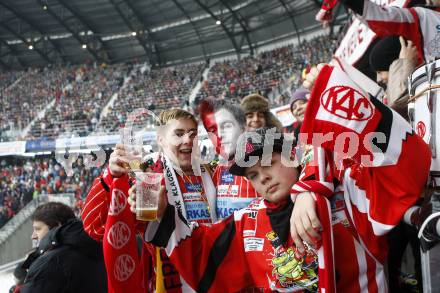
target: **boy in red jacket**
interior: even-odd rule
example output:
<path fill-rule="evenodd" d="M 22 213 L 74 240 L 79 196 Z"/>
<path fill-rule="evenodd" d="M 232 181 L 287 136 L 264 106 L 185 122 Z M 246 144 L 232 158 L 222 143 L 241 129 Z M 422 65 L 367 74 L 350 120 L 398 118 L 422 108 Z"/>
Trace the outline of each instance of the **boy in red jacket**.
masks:
<path fill-rule="evenodd" d="M 260 129 L 253 133 L 245 133 L 258 136 L 253 140 L 244 135 L 239 143 L 239 150 L 246 149 L 245 153 L 237 154 L 236 161 L 229 170 L 233 175 L 246 176 L 253 186 L 264 198 L 253 201 L 247 208 L 235 212 L 228 218 L 209 227 L 184 220 L 174 202 L 169 198 L 170 202 L 160 223 L 151 222 L 146 232 L 146 240 L 158 246 L 166 247 L 166 251 L 186 282 L 197 292 L 235 292 L 249 287 L 282 292 L 302 290 L 316 291 L 318 287 L 318 272 L 323 275 L 325 266 L 332 266 L 331 259 L 308 245 L 304 251 L 298 251 L 289 234 L 289 220 L 293 207 L 291 197 L 291 187 L 297 182 L 300 171 L 292 151 L 293 140 L 285 138 L 271 139 L 272 133 L 266 129 Z M 330 216 L 328 212 L 330 207 L 328 201 L 319 196 L 318 213 L 323 213 L 322 222 L 326 232 L 321 235 L 325 247 L 330 247 L 331 235 Z M 331 290 L 333 277 L 329 274 L 325 279 L 331 282 L 321 282 L 319 287 Z M 258 161 L 250 167 L 241 167 L 240 163 L 250 160 Z M 318 254 L 322 255 L 322 263 L 318 270 Z M 266 147 L 273 148 L 273 152 L 264 151 Z M 282 153 L 284 142 L 286 151 Z M 316 213 L 314 208 L 310 213 Z"/>

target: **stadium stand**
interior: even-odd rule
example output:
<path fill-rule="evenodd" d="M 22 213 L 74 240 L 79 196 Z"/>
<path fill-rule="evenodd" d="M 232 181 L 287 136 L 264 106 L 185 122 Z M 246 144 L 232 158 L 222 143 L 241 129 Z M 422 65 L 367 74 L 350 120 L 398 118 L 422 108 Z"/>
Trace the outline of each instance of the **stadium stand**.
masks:
<path fill-rule="evenodd" d="M 85 136 L 91 133 L 117 133 L 126 122 L 126 114 L 137 108 L 147 108 L 156 112 L 162 109 L 174 107 L 188 107 L 188 98 L 195 85 L 200 80 L 207 63 L 188 64 L 149 70 L 139 64 L 127 64 L 103 65 L 99 66 L 87 65 L 59 67 L 48 67 L 44 69 L 33 69 L 26 72 L 15 71 L 10 75 L 0 75 L 0 86 L 2 90 L 1 127 L 6 130 L 12 123 L 20 129 L 24 129 L 51 100 L 55 100 L 54 105 L 47 110 L 42 118 L 38 118 L 25 138 L 30 139 L 54 139 L 60 137 Z M 259 89 L 266 95 L 272 96 L 272 106 L 285 105 L 289 96 L 280 94 L 293 91 L 301 84 L 301 71 L 310 64 L 316 64 L 330 59 L 334 44 L 328 47 L 328 37 L 319 36 L 309 41 L 302 42 L 299 46 L 291 45 L 264 51 L 255 57 L 246 57 L 240 60 L 216 62 L 210 69 L 207 80 L 203 82 L 198 98 L 212 95 L 225 99 L 238 99 Z M 0 193 L 0 227 L 34 197 L 47 193 L 52 194 L 73 192 L 77 200 L 76 206 L 79 209 L 92 179 L 100 172 L 99 168 L 85 169 L 80 160 L 73 168 L 74 173 L 73 177 L 67 177 L 63 168 L 53 159 L 30 159 L 12 164 L 0 160 L 0 185 L 2 189 Z M 119 94 L 105 117 L 102 110 L 114 94 Z"/>
<path fill-rule="evenodd" d="M 103 65 L 96 67 L 86 65 L 74 68 L 67 78 L 66 85 L 62 91 L 58 89 L 55 96 L 55 105 L 47 111 L 44 117 L 38 120 L 33 126 L 26 138 L 38 138 L 42 137 L 53 138 L 62 135 L 67 135 L 84 136 L 91 132 L 97 124 L 101 114 L 101 110 L 106 104 L 114 93 L 116 93 L 124 81 L 124 77 L 128 74 L 129 66 L 125 64 L 121 64 L 111 66 Z"/>
<path fill-rule="evenodd" d="M 0 92 L 1 97 L 0 120 L 1 129 L 5 131 L 13 129 L 20 130 L 24 129 L 37 115 L 45 107 L 49 101 L 55 97 L 56 93 L 60 91 L 68 76 L 68 68 L 63 67 L 55 68 L 47 67 L 43 69 L 31 69 L 22 74 L 22 78 L 16 83 L 5 89 Z M 20 72 L 14 75 L 20 75 Z"/>
<path fill-rule="evenodd" d="M 285 46 L 271 50 L 262 52 L 255 57 L 251 56 L 246 57 L 240 60 L 229 60 L 215 63 L 208 74 L 208 78 L 204 83 L 201 90 L 196 99 L 199 100 L 208 96 L 213 96 L 226 99 L 231 98 L 235 98 L 239 100 L 250 93 L 259 92 L 265 96 L 270 96 L 273 91 L 282 94 L 286 90 L 290 92 L 298 88 L 301 83 L 301 71 L 307 66 L 330 60 L 336 44 L 336 41 L 329 40 L 328 36 L 321 36 L 308 41 L 303 41 L 299 46 L 291 45 Z M 287 99 L 273 100 L 274 106 L 283 105 L 288 101 L 288 97 L 284 97 Z M 280 88 L 279 86 L 284 80 L 289 80 L 290 88 Z"/>
<path fill-rule="evenodd" d="M 94 178 L 101 172 L 101 168 L 85 168 L 81 158 L 72 166 L 73 176 L 68 177 L 60 164 L 53 159 L 45 158 L 43 159 L 37 159 L 17 160 L 12 163 L 5 160 L 0 160 L 0 228 L 11 218 L 21 210 L 28 202 L 42 194 L 51 194 L 74 193 L 76 199 L 75 208 L 81 210 L 82 201 L 82 197 L 86 195 Z"/>
<path fill-rule="evenodd" d="M 137 108 L 147 108 L 151 110 L 158 110 L 173 107 L 182 107 L 188 99 L 191 90 L 200 76 L 205 63 L 196 63 L 198 64 L 183 65 L 170 68 L 165 68 L 148 71 L 142 71 L 140 67 L 132 72 L 130 81 L 120 92 L 118 98 L 108 114 L 101 122 L 98 127 L 102 131 L 107 133 L 116 132 L 125 122 L 127 113 Z"/>

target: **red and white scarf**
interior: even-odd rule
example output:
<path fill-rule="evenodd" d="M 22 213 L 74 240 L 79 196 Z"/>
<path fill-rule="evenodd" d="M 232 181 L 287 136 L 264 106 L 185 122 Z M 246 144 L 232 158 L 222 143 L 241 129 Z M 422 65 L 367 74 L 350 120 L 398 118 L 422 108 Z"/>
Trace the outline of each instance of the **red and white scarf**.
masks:
<path fill-rule="evenodd" d="M 126 174 L 124 176 L 113 180 L 110 188 L 111 200 L 108 213 L 103 241 L 104 258 L 107 271 L 108 283 L 108 292 L 113 293 L 125 292 L 138 293 L 143 293 L 147 292 L 145 282 L 143 282 L 143 270 L 140 264 L 140 259 L 137 249 L 135 221 L 135 216 L 130 210 L 127 200 L 129 187 L 129 181 Z"/>
<path fill-rule="evenodd" d="M 331 208 L 328 198 L 332 196 L 334 191 L 334 187 L 332 181 L 332 177 L 325 173 L 327 162 L 324 157 L 325 155 L 323 148 L 314 147 L 313 151 L 314 162 L 304 167 L 301 173 L 299 181 L 291 188 L 291 195 L 292 201 L 295 201 L 297 194 L 303 192 L 312 192 L 314 198 L 316 202 L 316 211 L 322 225 L 321 240 L 320 246 L 317 251 L 319 264 L 318 268 L 319 280 L 319 292 L 326 293 L 336 292 L 336 286 L 334 261 L 333 237 Z M 312 180 L 309 178 L 313 175 Z"/>

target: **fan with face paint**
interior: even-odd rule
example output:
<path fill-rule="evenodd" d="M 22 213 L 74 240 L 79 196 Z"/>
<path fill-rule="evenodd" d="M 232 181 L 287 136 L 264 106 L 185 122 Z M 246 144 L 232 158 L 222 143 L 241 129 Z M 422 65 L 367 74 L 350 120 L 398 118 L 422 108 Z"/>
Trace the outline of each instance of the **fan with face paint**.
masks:
<path fill-rule="evenodd" d="M 200 112 L 203 124 L 208 133 L 210 133 L 210 137 L 216 149 L 216 152 L 226 159 L 232 159 L 235 153 L 238 137 L 243 133 L 245 124 L 245 117 L 244 113 L 238 105 L 227 104 L 223 101 L 217 101 L 212 98 L 207 98 L 200 104 Z"/>

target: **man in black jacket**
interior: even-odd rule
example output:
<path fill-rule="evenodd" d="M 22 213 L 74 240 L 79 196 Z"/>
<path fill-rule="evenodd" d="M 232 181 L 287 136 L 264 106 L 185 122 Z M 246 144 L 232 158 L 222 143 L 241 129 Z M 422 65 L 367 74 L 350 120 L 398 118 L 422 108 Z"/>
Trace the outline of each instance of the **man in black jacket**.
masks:
<path fill-rule="evenodd" d="M 20 292 L 25 293 L 31 292 L 35 293 L 42 292 L 46 293 L 79 292 L 107 292 L 106 274 L 102 251 L 102 245 L 89 237 L 84 231 L 82 222 L 76 218 L 71 208 L 61 203 L 49 202 L 38 207 L 32 216 L 34 232 L 32 238 L 39 241 L 37 250 L 29 256 L 23 265 L 28 271 L 24 286 Z"/>

